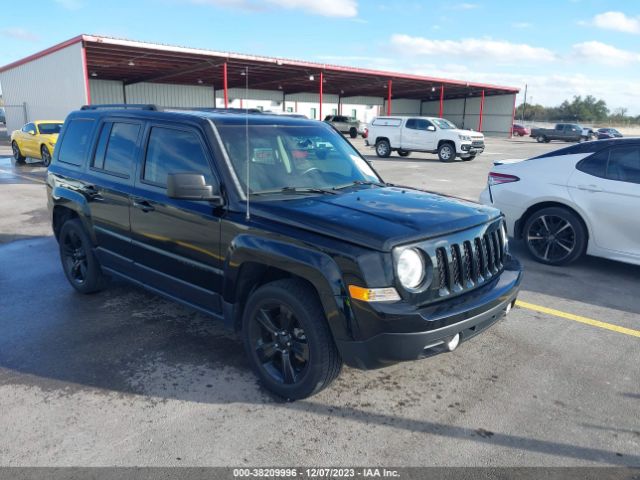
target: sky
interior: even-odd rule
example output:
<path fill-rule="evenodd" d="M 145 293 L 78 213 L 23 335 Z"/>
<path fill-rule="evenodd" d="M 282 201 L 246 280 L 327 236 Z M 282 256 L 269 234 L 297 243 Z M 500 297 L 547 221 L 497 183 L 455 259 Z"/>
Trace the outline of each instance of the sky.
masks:
<path fill-rule="evenodd" d="M 524 86 L 528 84 L 528 101 L 552 107 L 575 95 L 591 94 L 606 101 L 611 111 L 624 107 L 629 114 L 640 115 L 640 2 L 636 0 L 526 0 L 522 1 L 462 0 L 199 0 L 33 0 L 27 16 L 23 2 L 8 2 L 3 7 L 3 18 L 12 21 L 0 23 L 0 65 L 6 64 L 83 33 L 215 50 L 273 56 L 520 87 L 518 103 L 523 100 Z"/>

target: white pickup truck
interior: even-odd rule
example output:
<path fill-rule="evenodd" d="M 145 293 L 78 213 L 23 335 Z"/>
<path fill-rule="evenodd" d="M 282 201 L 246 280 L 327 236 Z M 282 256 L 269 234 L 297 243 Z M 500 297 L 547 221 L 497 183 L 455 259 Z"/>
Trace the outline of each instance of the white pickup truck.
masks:
<path fill-rule="evenodd" d="M 412 116 L 387 116 L 375 118 L 368 127 L 368 133 L 365 141 L 366 145 L 374 146 L 378 157 L 389 157 L 392 151 L 396 151 L 401 156 L 406 157 L 412 152 L 422 152 L 437 153 L 439 158 L 443 162 L 453 161 L 457 157 L 467 161 L 472 160 L 479 154 L 483 152 L 485 146 L 483 134 L 475 131 L 458 129 L 453 123 L 443 118 Z"/>

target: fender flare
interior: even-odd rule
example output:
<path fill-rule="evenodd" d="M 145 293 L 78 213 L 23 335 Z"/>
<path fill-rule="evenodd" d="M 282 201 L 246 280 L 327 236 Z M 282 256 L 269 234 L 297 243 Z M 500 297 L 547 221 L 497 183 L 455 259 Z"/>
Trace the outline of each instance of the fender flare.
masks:
<path fill-rule="evenodd" d="M 52 224 L 53 222 L 53 212 L 56 207 L 63 207 L 72 210 L 77 214 L 84 226 L 92 241 L 95 243 L 95 234 L 93 231 L 90 210 L 86 197 L 82 194 L 73 190 L 59 186 L 56 186 L 52 189 L 51 198 L 53 206 L 52 213 Z"/>
<path fill-rule="evenodd" d="M 266 267 L 273 267 L 304 279 L 310 283 L 316 290 L 335 339 L 352 339 L 351 326 L 353 319 L 346 288 L 344 284 L 341 271 L 335 261 L 328 254 L 303 246 L 249 234 L 237 235 L 232 242 L 224 263 L 223 299 L 227 305 L 236 303 L 243 288 L 242 269 L 247 263 L 256 264 Z M 225 323 L 235 321 L 225 313 Z"/>

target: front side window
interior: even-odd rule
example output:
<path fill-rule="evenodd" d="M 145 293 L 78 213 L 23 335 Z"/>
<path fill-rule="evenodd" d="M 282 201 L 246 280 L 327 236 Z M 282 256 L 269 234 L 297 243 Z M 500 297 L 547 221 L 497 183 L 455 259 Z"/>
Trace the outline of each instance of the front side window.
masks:
<path fill-rule="evenodd" d="M 418 129 L 417 124 L 417 119 L 408 119 L 406 123 L 406 128 L 409 129 L 414 129 L 412 130 Z"/>
<path fill-rule="evenodd" d="M 60 149 L 59 160 L 63 162 L 78 166 L 83 164 L 89 145 L 95 121 L 86 119 L 76 119 L 70 121 L 67 127 Z"/>
<path fill-rule="evenodd" d="M 259 194 L 276 193 L 288 188 L 321 188 L 326 189 L 347 187 L 358 181 L 365 182 L 381 182 L 368 164 L 339 133 L 322 125 L 308 124 L 300 125 L 250 125 L 247 135 L 244 125 L 219 125 L 218 128 L 223 144 L 226 149 L 237 177 L 244 191 L 247 185 L 247 174 L 250 193 Z"/>
<path fill-rule="evenodd" d="M 636 146 L 611 149 L 610 155 L 606 173 L 607 178 L 611 180 L 625 182 L 640 184 L 640 148 Z"/>
<path fill-rule="evenodd" d="M 194 131 L 181 130 L 162 127 L 153 127 L 150 132 L 143 175 L 145 181 L 161 186 L 166 186 L 168 173 L 198 173 L 204 175 L 207 184 L 213 184 L 213 177 L 211 168 L 199 137 Z"/>

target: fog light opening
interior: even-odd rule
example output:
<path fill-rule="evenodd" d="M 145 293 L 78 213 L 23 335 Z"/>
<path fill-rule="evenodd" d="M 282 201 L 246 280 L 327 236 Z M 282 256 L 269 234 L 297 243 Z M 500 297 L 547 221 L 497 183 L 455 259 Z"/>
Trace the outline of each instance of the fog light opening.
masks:
<path fill-rule="evenodd" d="M 452 351 L 456 349 L 459 344 L 460 340 L 460 335 L 458 332 L 451 340 L 446 343 L 446 345 L 449 351 Z"/>

